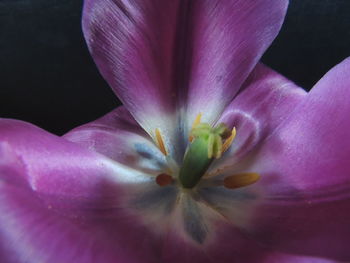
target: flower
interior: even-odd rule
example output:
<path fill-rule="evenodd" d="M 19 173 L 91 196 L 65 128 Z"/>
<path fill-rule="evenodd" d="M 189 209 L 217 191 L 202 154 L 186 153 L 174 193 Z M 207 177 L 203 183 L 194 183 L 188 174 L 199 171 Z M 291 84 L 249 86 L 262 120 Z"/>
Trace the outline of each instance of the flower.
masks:
<path fill-rule="evenodd" d="M 0 121 L 0 252 L 3 262 L 249 262 L 333 262 L 337 260 L 350 260 L 348 245 L 350 233 L 349 167 L 350 143 L 348 136 L 350 103 L 349 74 L 350 60 L 346 60 L 330 71 L 307 93 L 258 61 L 279 30 L 288 4 L 285 0 L 233 0 L 183 1 L 145 0 L 139 1 L 105 0 L 85 0 L 83 27 L 89 48 L 102 74 L 125 105 L 91 123 L 78 127 L 62 137 L 52 135 L 28 123 L 4 119 Z"/>

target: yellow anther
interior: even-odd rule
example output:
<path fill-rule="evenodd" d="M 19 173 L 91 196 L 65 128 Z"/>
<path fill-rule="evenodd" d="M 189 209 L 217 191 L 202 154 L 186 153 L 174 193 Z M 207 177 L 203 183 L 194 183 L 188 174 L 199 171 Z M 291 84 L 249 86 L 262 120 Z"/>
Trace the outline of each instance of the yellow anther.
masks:
<path fill-rule="evenodd" d="M 222 138 L 219 136 L 215 136 L 215 141 L 216 141 L 215 143 L 214 156 L 217 160 L 218 159 L 221 157 L 222 153 L 222 146 L 223 146 L 222 142 Z"/>
<path fill-rule="evenodd" d="M 239 188 L 242 187 L 250 185 L 256 182 L 260 179 L 260 175 L 256 173 L 243 173 L 239 174 L 236 174 L 229 176 L 225 178 L 223 184 L 226 188 L 231 189 Z"/>
<path fill-rule="evenodd" d="M 163 139 L 159 129 L 157 128 L 155 131 L 156 138 L 158 147 L 163 154 L 166 155 L 167 155 L 167 153 Z"/>
<path fill-rule="evenodd" d="M 208 150 L 208 159 L 211 159 L 213 156 L 213 152 L 215 136 L 214 134 L 210 134 L 208 140 L 208 146 L 207 144 Z"/>
<path fill-rule="evenodd" d="M 196 117 L 192 125 L 191 132 L 199 123 L 200 125 L 202 115 L 200 112 Z M 190 135 L 189 137 L 189 141 L 192 142 L 194 138 L 193 135 Z"/>
<path fill-rule="evenodd" d="M 201 121 L 202 113 L 199 113 L 196 117 L 193 123 L 192 128 L 193 128 L 198 125 Z"/>
<path fill-rule="evenodd" d="M 222 153 L 226 152 L 231 145 L 233 141 L 236 136 L 236 129 L 235 126 L 232 130 L 230 137 L 226 139 L 224 143 L 223 144 L 222 149 Z"/>

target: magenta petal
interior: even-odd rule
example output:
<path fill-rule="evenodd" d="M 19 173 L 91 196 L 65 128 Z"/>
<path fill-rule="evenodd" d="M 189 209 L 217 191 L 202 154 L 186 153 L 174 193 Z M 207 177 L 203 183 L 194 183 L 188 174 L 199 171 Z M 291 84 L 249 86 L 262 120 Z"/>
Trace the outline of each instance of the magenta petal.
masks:
<path fill-rule="evenodd" d="M 278 33 L 282 23 L 288 4 L 288 0 L 208 0 L 206 1 L 189 1 L 188 36 L 187 46 L 189 67 L 188 80 L 189 91 L 187 97 L 189 128 L 198 113 L 202 112 L 204 121 L 213 123 L 231 101 L 262 55 Z"/>
<path fill-rule="evenodd" d="M 107 263 L 122 262 L 142 262 L 153 263 L 158 261 L 154 248 L 161 245 L 155 236 L 149 233 L 145 227 L 140 226 L 134 217 L 124 213 L 117 207 L 111 206 L 107 209 L 100 201 L 100 206 L 90 206 L 99 204 L 99 200 L 95 195 L 95 201 L 87 203 L 82 197 L 79 207 L 77 200 L 72 200 L 61 197 L 50 198 L 46 196 L 37 197 L 37 193 L 28 188 L 0 180 L 0 250 L 1 262 L 6 263 L 28 263 L 47 262 L 58 263 L 67 262 L 88 263 L 103 262 Z M 12 172 L 6 171 L 8 176 L 16 177 L 21 175 Z M 21 167 L 23 173 L 25 173 L 25 167 Z M 19 171 L 19 165 L 17 161 L 16 166 Z"/>
<path fill-rule="evenodd" d="M 176 155 L 173 145 L 181 143 L 183 130 L 190 127 L 195 116 L 199 113 L 203 112 L 203 121 L 213 122 L 232 99 L 263 53 L 279 31 L 288 4 L 288 0 L 228 0 L 178 1 L 148 0 L 138 1 L 86 0 L 83 15 L 83 30 L 91 53 L 100 71 L 126 107 L 145 130 L 154 138 L 155 128 L 159 128 L 166 138 L 166 144 L 171 155 Z M 179 123 L 181 118 L 188 119 L 187 127 L 182 127 Z M 181 116 L 186 111 L 189 116 Z"/>
<path fill-rule="evenodd" d="M 257 236 L 272 247 L 292 252 L 331 257 L 340 260 L 350 260 L 350 252 L 348 244 L 350 243 L 350 167 L 349 163 L 350 149 L 350 142 L 349 138 L 350 122 L 349 114 L 350 110 L 350 60 L 348 59 L 334 68 L 321 79 L 297 108 L 263 144 L 257 154 L 252 157 L 253 165 L 248 168 L 262 174 L 262 180 L 252 187 L 260 187 L 265 194 L 252 226 Z"/>
<path fill-rule="evenodd" d="M 257 262 L 272 263 L 341 263 L 341 262 L 325 258 L 306 256 L 302 255 L 298 255 L 288 254 L 279 252 L 273 252 L 271 253 L 267 253 L 263 260 Z"/>
<path fill-rule="evenodd" d="M 58 215 L 52 210 L 51 206 L 46 204 L 37 198 L 36 194 L 27 188 L 14 185 L 0 180 L 0 255 L 2 263 L 23 262 L 29 263 L 44 262 L 60 263 L 65 262 L 90 263 L 97 262 L 114 262 L 115 255 L 112 249 L 108 250 L 106 244 L 78 226 L 63 217 Z M 21 175 L 7 172 L 7 176 L 15 177 Z M 22 168 L 24 173 L 25 167 Z"/>
<path fill-rule="evenodd" d="M 148 0 L 136 1 L 86 0 L 83 13 L 83 31 L 91 53 L 101 73 L 121 100 L 123 104 L 146 131 L 155 139 L 155 129 L 159 129 L 163 135 L 168 153 L 174 157 L 175 153 L 176 138 L 179 137 L 178 118 L 176 110 L 177 87 L 174 83 L 174 51 L 176 47 L 175 41 L 178 9 L 179 9 L 179 1 Z"/>
<path fill-rule="evenodd" d="M 176 200 L 176 191 L 171 187 L 160 188 L 153 179 L 131 168 L 127 168 L 97 153 L 88 150 L 78 145 L 48 133 L 30 124 L 19 121 L 2 119 L 0 123 L 0 254 L 2 262 L 24 262 L 28 263 L 47 262 L 59 263 L 66 262 L 92 263 L 97 262 L 145 262 L 149 263 L 160 262 L 158 251 L 162 246 L 160 238 L 152 228 L 142 223 L 142 217 L 151 218 L 163 214 L 163 218 L 157 219 L 156 230 L 161 230 L 161 224 L 167 225 L 168 217 L 165 213 L 173 200 Z"/>
<path fill-rule="evenodd" d="M 100 153 L 114 160 L 138 170 L 157 175 L 166 168 L 167 164 L 165 157 L 157 147 L 150 137 L 138 124 L 124 107 L 120 107 L 97 120 L 74 129 L 68 133 L 64 135 L 64 138 L 79 144 L 89 149 Z"/>
<path fill-rule="evenodd" d="M 258 64 L 245 83 L 242 89 L 238 95 L 225 110 L 218 122 L 219 123 L 223 122 L 230 127 L 236 127 L 237 133 L 235 140 L 223 157 L 214 163 L 212 170 L 224 167 L 234 167 L 236 163 L 248 154 L 257 145 L 275 130 L 305 97 L 306 92 L 284 77 L 262 64 Z"/>
<path fill-rule="evenodd" d="M 141 208 L 153 207 L 152 212 L 165 210 L 164 206 L 174 199 L 176 192 L 168 190 L 168 195 L 151 196 L 146 193 L 159 188 L 152 177 L 117 163 L 105 157 L 66 140 L 50 134 L 30 124 L 18 121 L 5 119 L 0 121 L 0 253 L 5 262 L 52 262 L 56 263 L 67 262 L 139 262 L 141 258 L 145 258 L 145 262 L 155 262 L 156 254 L 153 249 L 160 246 L 158 239 L 149 229 L 142 225 L 139 214 Z M 154 201 L 162 200 L 162 205 Z"/>
<path fill-rule="evenodd" d="M 102 74 L 131 113 L 143 124 L 150 114 L 162 111 L 173 111 L 176 104 L 172 94 L 175 90 L 172 84 L 173 51 L 175 47 L 175 37 L 177 14 L 179 6 L 179 1 L 146 0 L 138 1 L 86 0 L 83 15 L 83 28 L 86 40 L 92 55 Z"/>
<path fill-rule="evenodd" d="M 172 188 L 155 188 L 154 183 L 141 180 L 142 188 L 134 187 L 137 183 L 134 170 L 128 174 L 118 165 L 99 155 L 63 139 L 49 134 L 29 124 L 11 120 L 0 120 L 0 254 L 3 262 L 24 262 L 28 263 L 47 262 L 57 263 L 66 262 L 88 263 L 99 262 L 142 262 L 149 263 L 172 262 L 207 262 L 232 262 L 232 260 L 246 262 L 325 262 L 299 256 L 285 255 L 267 249 L 238 232 L 230 223 L 214 234 L 217 238 L 202 249 L 177 240 L 182 228 L 178 228 L 179 221 L 169 212 L 169 208 L 176 200 L 177 191 Z M 189 199 L 193 204 L 186 211 L 191 213 L 196 201 Z M 124 182 L 120 182 L 121 171 L 126 178 Z M 204 214 L 208 209 L 206 205 L 201 205 Z"/>
<path fill-rule="evenodd" d="M 220 220 L 220 223 L 215 225 L 216 229 L 213 239 L 207 246 L 200 247 L 192 246 L 178 237 L 176 228 L 169 229 L 169 233 L 162 246 L 162 262 L 173 263 L 183 262 L 186 263 L 200 263 L 204 262 L 209 263 L 229 263 L 233 262 L 266 263 L 336 263 L 335 261 L 323 258 L 294 254 L 289 254 L 269 248 L 261 244 L 239 229 L 235 227 L 232 223 L 228 223 Z M 221 216 L 217 214 L 216 216 Z"/>
<path fill-rule="evenodd" d="M 132 183 L 148 181 L 149 176 L 115 162 L 93 151 L 89 151 L 78 145 L 61 138 L 48 133 L 30 124 L 16 120 L 0 119 L 0 142 L 2 147 L 10 149 L 22 161 L 26 168 L 26 180 L 34 190 L 41 193 L 50 194 L 67 195 L 71 197 L 81 197 L 86 194 L 86 198 L 91 197 L 91 192 L 98 189 L 98 187 L 110 184 Z"/>
<path fill-rule="evenodd" d="M 9 148 L 21 161 L 26 168 L 26 179 L 31 187 L 41 192 L 49 193 L 57 190 L 62 194 L 79 195 L 103 180 L 111 176 L 111 172 L 106 165 L 106 159 L 92 152 L 88 152 L 80 147 L 48 133 L 30 124 L 19 121 L 3 119 L 0 122 L 0 141 L 4 155 Z M 83 188 L 78 187 L 79 185 Z M 82 182 L 86 183 L 80 184 Z"/>

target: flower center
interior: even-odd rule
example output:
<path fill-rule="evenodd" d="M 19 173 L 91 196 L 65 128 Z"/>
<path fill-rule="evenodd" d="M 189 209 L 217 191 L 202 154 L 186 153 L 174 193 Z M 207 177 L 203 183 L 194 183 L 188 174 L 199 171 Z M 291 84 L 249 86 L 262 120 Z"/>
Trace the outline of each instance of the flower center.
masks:
<path fill-rule="evenodd" d="M 207 123 L 201 123 L 201 114 L 198 114 L 192 126 L 189 138 L 189 143 L 183 159 L 183 162 L 178 174 L 178 179 L 183 188 L 190 189 L 197 185 L 197 184 L 204 175 L 214 160 L 220 158 L 225 151 L 230 147 L 236 135 L 236 130 L 234 127 L 231 131 L 223 122 L 213 127 Z M 255 173 L 242 173 L 226 177 L 223 182 L 223 185 L 227 188 L 232 189 L 249 185 L 257 181 L 261 177 Z M 156 181 L 158 185 L 163 186 L 170 184 L 174 181 L 172 176 L 164 173 L 157 176 Z M 158 146 L 164 155 L 167 155 L 167 151 L 160 132 L 157 128 L 155 133 Z"/>
<path fill-rule="evenodd" d="M 193 188 L 199 181 L 205 173 L 215 158 L 220 158 L 222 154 L 224 141 L 234 135 L 223 122 L 215 127 L 211 127 L 208 123 L 200 123 L 195 125 L 192 129 L 190 137 L 190 143 L 185 154 L 179 174 L 179 180 L 184 188 Z"/>

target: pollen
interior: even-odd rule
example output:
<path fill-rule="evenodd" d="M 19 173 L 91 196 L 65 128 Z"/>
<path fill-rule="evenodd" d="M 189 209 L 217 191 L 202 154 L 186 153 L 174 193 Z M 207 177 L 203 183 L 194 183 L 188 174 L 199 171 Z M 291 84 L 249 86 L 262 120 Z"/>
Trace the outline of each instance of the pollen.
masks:
<path fill-rule="evenodd" d="M 222 153 L 226 152 L 231 145 L 233 141 L 236 136 L 236 129 L 234 126 L 231 133 L 232 134 L 228 137 L 230 138 L 227 138 L 223 144 L 222 149 Z"/>
<path fill-rule="evenodd" d="M 156 183 L 160 186 L 166 186 L 172 183 L 173 182 L 173 178 L 169 175 L 164 173 L 160 174 L 156 177 Z"/>
<path fill-rule="evenodd" d="M 165 146 L 160 130 L 157 128 L 155 131 L 156 138 L 158 147 L 163 154 L 166 155 L 167 155 L 167 151 L 165 147 Z"/>
<path fill-rule="evenodd" d="M 260 175 L 256 173 L 239 173 L 241 174 L 236 174 L 229 176 L 225 178 L 223 183 L 224 187 L 228 188 L 229 189 L 233 189 L 242 187 L 250 185 L 256 182 L 260 179 Z"/>

